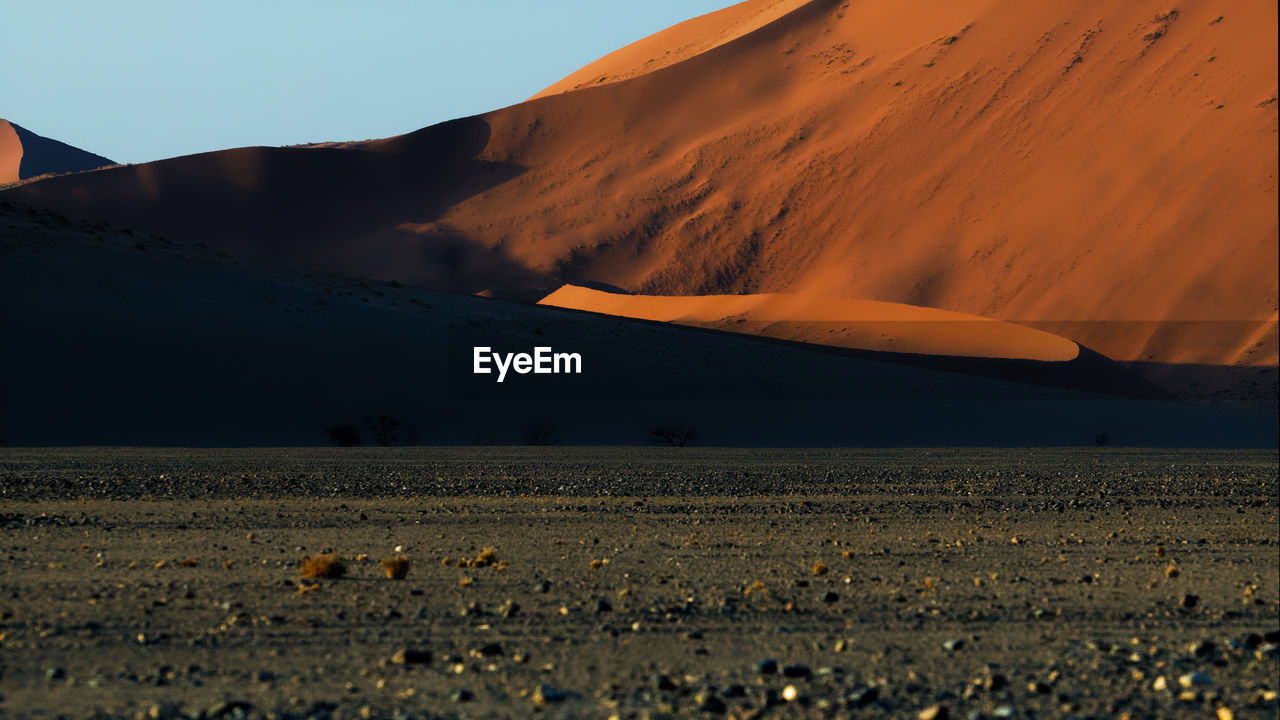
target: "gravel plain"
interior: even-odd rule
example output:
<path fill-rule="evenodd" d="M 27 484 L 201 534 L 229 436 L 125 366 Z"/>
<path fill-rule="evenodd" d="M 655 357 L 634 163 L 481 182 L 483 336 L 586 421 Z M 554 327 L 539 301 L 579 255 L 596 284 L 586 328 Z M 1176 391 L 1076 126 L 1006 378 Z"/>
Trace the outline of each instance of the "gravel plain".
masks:
<path fill-rule="evenodd" d="M 773 717 L 1040 718 L 1277 717 L 1280 664 L 1280 492 L 1276 451 L 1079 449 L 757 450 L 682 448 L 481 448 L 217 449 L 0 449 L 0 717 L 550 718 Z M 339 578 L 301 578 L 302 558 L 335 552 L 347 571 Z M 390 580 L 379 561 L 407 558 L 408 576 Z"/>

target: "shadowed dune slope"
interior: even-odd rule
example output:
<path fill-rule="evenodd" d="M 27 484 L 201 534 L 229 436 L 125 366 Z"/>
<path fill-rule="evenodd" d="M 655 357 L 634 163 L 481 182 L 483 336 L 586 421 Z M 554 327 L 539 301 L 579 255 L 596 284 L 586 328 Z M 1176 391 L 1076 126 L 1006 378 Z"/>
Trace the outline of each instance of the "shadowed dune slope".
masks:
<path fill-rule="evenodd" d="M 52 139 L 40 136 L 6 120 L 0 118 L 0 184 L 13 183 L 46 174 L 80 172 L 114 164 L 111 160 Z"/>
<path fill-rule="evenodd" d="M 216 446 L 329 443 L 325 428 L 349 423 L 370 437 L 365 417 L 395 417 L 396 443 L 520 444 L 537 428 L 564 444 L 646 444 L 657 427 L 694 428 L 707 444 L 745 446 L 1092 445 L 1096 433 L 1107 432 L 1116 444 L 1274 446 L 1277 418 L 1071 389 L 1069 383 L 1107 379 L 1090 369 L 1071 375 L 1078 363 L 1009 361 L 995 373 L 982 374 L 990 359 L 943 358 L 927 367 L 916 356 L 849 351 L 816 351 L 809 346 L 658 323 L 429 291 L 396 284 L 293 272 L 228 257 L 192 244 L 0 203 L 0 226 L 9 228 L 0 258 L 0 435 L 9 445 L 92 444 Z M 473 346 L 513 353 L 543 346 L 582 354 L 582 374 L 493 376 L 471 373 Z M 1007 378 L 1030 363 L 1031 382 L 1010 382 Z"/>
<path fill-rule="evenodd" d="M 1274 365 L 1277 357 L 1276 18 L 1273 6 L 1239 0 L 1171 7 L 1162 0 L 1095 0 L 1053 4 L 995 0 L 772 3 L 761 0 L 695 20 L 696 33 L 674 29 L 600 62 L 608 81 L 387 140 L 328 148 L 244 149 L 46 180 L 6 191 L 21 202 L 206 242 L 211 246 L 274 262 L 463 291 L 553 290 L 565 283 L 596 282 L 653 295 L 785 293 L 903 303 L 1011 321 L 1054 332 L 1120 361 Z M 575 75 L 547 92 L 580 84 Z"/>
<path fill-rule="evenodd" d="M 809 343 L 859 349 L 932 355 L 1018 359 L 1058 362 L 1074 360 L 1079 354 L 1079 347 L 1073 342 L 1046 332 L 971 315 L 893 303 L 814 296 L 797 296 L 782 294 L 688 296 L 653 296 L 610 293 L 567 284 L 538 303 L 543 305 L 759 335 Z"/>

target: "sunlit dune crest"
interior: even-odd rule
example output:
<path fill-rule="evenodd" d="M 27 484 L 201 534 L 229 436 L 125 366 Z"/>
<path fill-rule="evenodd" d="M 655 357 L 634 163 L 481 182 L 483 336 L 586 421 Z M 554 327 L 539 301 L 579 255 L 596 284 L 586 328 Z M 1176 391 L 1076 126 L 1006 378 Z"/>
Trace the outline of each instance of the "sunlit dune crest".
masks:
<path fill-rule="evenodd" d="M 542 300 L 539 304 L 626 317 L 756 334 L 788 340 L 850 348 L 918 354 L 1069 362 L 1080 354 L 1075 342 L 1043 331 L 981 317 L 931 308 L 868 300 L 780 294 L 688 296 L 658 296 L 609 293 L 568 284 Z"/>

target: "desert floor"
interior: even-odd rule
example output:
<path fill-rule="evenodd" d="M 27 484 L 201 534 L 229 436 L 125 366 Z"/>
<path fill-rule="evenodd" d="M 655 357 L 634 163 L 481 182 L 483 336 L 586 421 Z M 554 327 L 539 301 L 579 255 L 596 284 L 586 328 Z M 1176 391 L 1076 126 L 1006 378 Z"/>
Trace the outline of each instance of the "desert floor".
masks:
<path fill-rule="evenodd" d="M 0 715 L 7 717 L 667 717 L 1276 717 L 1280 659 L 1280 499 L 1276 451 L 1154 451 L 1119 449 L 849 451 L 554 447 L 216 450 L 140 449 L 0 449 Z M 336 551 L 348 570 L 338 579 L 301 579 L 301 558 Z M 410 562 L 406 579 L 388 579 L 378 561 L 401 553 Z"/>

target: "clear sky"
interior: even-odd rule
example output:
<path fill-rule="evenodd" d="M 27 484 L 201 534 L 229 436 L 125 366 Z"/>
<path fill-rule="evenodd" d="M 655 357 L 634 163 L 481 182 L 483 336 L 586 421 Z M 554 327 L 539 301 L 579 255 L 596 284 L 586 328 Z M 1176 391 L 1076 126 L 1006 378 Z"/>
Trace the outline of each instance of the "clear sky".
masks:
<path fill-rule="evenodd" d="M 383 137 L 516 103 L 602 55 L 677 22 L 732 4 L 733 0 L 486 0 L 479 2 L 440 0 L 139 0 L 108 2 L 99 0 L 6 0 L 0 13 L 0 115 L 34 132 L 125 163 L 247 145 L 274 145 Z"/>

